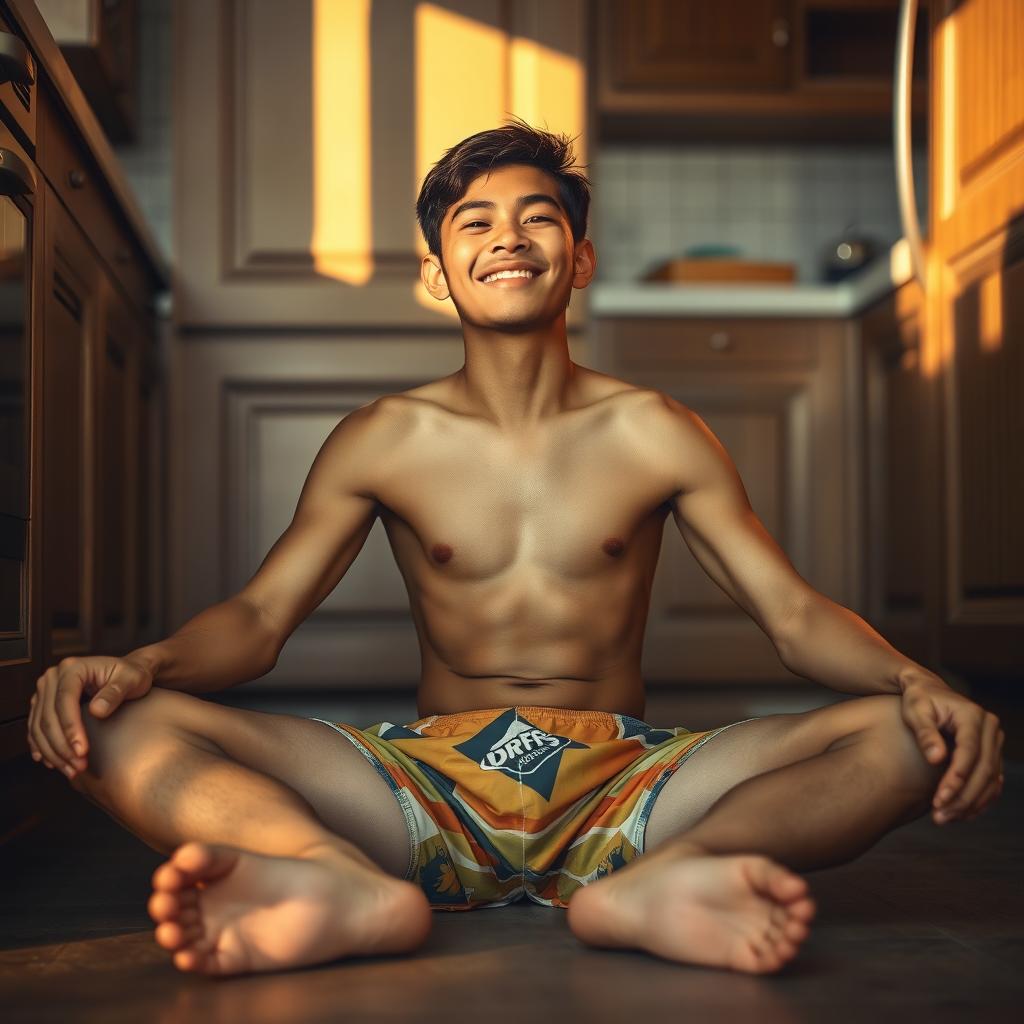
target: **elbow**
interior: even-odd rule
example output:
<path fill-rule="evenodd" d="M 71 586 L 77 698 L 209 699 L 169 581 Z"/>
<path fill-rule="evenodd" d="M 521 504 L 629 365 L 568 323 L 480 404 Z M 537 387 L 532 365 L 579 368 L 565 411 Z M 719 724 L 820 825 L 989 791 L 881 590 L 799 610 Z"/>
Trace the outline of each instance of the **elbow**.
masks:
<path fill-rule="evenodd" d="M 791 606 L 787 613 L 778 620 L 769 635 L 783 665 L 794 672 L 792 664 L 793 654 L 800 649 L 808 628 L 808 623 L 814 603 L 815 595 L 804 592 Z"/>

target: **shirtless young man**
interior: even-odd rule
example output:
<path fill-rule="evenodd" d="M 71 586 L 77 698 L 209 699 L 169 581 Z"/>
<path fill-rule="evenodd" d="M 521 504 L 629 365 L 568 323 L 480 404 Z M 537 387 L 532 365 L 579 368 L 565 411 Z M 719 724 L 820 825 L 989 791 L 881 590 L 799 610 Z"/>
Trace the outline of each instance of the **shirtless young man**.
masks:
<path fill-rule="evenodd" d="M 568 910 L 568 927 L 586 944 L 643 949 L 666 959 L 751 972 L 774 972 L 795 955 L 815 910 L 801 871 L 847 863 L 896 827 L 932 811 L 936 823 L 974 817 L 1001 792 L 1003 734 L 997 719 L 890 646 L 859 617 L 810 588 L 757 519 L 728 455 L 699 417 L 670 397 L 573 364 L 568 353 L 564 315 L 571 293 L 592 281 L 596 256 L 586 233 L 589 183 L 572 168 L 570 140 L 514 123 L 470 137 L 446 153 L 425 180 L 416 210 L 430 249 L 421 278 L 436 299 L 452 298 L 462 321 L 466 363 L 448 378 L 358 408 L 333 429 L 311 467 L 293 521 L 242 593 L 197 615 L 172 637 L 124 656 L 66 658 L 40 677 L 27 731 L 33 756 L 70 774 L 72 786 L 169 859 L 155 871 L 149 908 L 157 940 L 180 970 L 231 975 L 418 948 L 430 931 L 430 909 L 465 909 L 527 897 Z M 417 722 L 368 728 L 224 707 L 195 697 L 270 671 L 288 637 L 338 584 L 380 515 L 407 586 L 422 653 Z M 701 566 L 769 635 L 788 669 L 857 698 L 801 714 L 772 715 L 701 733 L 644 724 L 641 644 L 663 526 L 670 514 Z"/>

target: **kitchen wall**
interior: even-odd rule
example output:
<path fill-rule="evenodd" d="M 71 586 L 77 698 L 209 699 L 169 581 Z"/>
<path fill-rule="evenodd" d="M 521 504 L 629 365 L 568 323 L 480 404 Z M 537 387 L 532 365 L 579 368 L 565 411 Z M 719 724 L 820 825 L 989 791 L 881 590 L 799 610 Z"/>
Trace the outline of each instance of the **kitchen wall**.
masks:
<path fill-rule="evenodd" d="M 800 283 L 818 283 L 824 247 L 852 224 L 887 245 L 901 237 L 891 145 L 719 145 L 669 146 L 625 144 L 597 146 L 588 172 L 594 185 L 590 231 L 598 250 L 598 281 L 635 281 L 653 265 L 682 253 L 691 246 L 714 243 L 741 246 L 745 258 L 795 263 Z M 114 147 L 167 256 L 173 253 L 172 182 L 171 0 L 140 0 L 140 137 L 137 144 Z M 915 187 L 923 232 L 927 223 L 927 149 L 923 139 L 914 148 Z"/>
<path fill-rule="evenodd" d="M 716 243 L 742 246 L 743 258 L 796 263 L 800 283 L 819 283 L 822 249 L 851 223 L 888 245 L 901 237 L 892 146 L 838 145 L 663 146 L 624 144 L 600 147 L 588 173 L 593 183 L 591 234 L 598 252 L 598 281 L 636 281 L 654 264 L 681 255 L 691 246 Z M 926 234 L 927 186 L 927 147 L 923 144 L 914 147 L 914 178 L 922 232 Z"/>

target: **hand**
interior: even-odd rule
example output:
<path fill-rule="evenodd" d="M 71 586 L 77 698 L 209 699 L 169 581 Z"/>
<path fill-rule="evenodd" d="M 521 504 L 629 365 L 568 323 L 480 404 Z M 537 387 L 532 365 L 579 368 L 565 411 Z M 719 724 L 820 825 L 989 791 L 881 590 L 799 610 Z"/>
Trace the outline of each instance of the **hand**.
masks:
<path fill-rule="evenodd" d="M 901 699 L 902 717 L 914 734 L 929 763 L 938 764 L 948 755 L 943 733 L 953 738 L 954 748 L 950 765 L 939 783 L 933 803 L 933 820 L 938 824 L 958 819 L 970 820 L 987 808 L 1001 794 L 1003 783 L 1002 749 L 1005 737 L 998 718 L 949 687 L 937 676 L 923 676 L 904 684 Z"/>
<path fill-rule="evenodd" d="M 140 699 L 149 692 L 153 684 L 152 672 L 142 663 L 115 656 L 81 656 L 66 658 L 46 671 L 37 681 L 37 693 L 31 698 L 28 725 L 28 744 L 34 760 L 41 760 L 50 768 L 57 767 L 71 778 L 87 767 L 88 739 L 83 725 L 80 701 L 83 692 L 95 696 L 88 707 L 95 718 L 108 718 L 124 700 Z"/>

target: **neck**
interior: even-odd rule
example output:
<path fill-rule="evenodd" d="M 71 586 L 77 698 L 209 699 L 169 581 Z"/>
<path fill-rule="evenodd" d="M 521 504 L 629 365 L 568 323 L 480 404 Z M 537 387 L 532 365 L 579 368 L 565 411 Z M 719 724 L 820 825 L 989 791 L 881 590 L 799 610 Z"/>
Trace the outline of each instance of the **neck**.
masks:
<path fill-rule="evenodd" d="M 455 376 L 469 407 L 477 414 L 492 421 L 503 431 L 518 432 L 528 430 L 569 407 L 569 397 L 577 367 L 570 359 L 563 313 L 560 319 L 539 329 L 513 333 L 464 325 L 465 364 Z"/>

